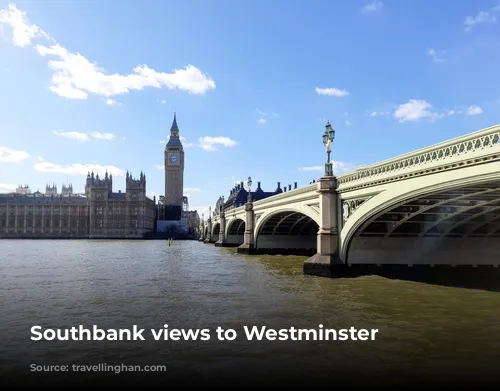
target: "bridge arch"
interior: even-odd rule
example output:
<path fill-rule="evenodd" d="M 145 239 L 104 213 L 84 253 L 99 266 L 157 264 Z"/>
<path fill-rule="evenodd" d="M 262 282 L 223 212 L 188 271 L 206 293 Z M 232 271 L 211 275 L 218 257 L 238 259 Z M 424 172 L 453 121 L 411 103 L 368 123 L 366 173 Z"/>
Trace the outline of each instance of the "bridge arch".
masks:
<path fill-rule="evenodd" d="M 215 222 L 213 225 L 212 230 L 212 239 L 217 240 L 218 240 L 219 235 L 220 231 L 220 224 L 219 222 Z"/>
<path fill-rule="evenodd" d="M 228 246 L 238 246 L 244 243 L 245 221 L 240 218 L 233 218 L 227 222 L 226 233 L 226 241 Z"/>
<path fill-rule="evenodd" d="M 341 232 L 341 259 L 347 263 L 406 264 L 447 264 L 468 265 L 475 264 L 496 265 L 500 264 L 500 171 L 500 161 L 492 161 L 487 163 L 429 175 L 387 185 L 376 195 L 361 204 L 347 220 Z"/>
<path fill-rule="evenodd" d="M 295 252 L 299 251 L 315 253 L 317 246 L 317 235 L 319 227 L 319 214 L 312 213 L 299 208 L 287 208 L 273 211 L 261 216 L 257 222 L 255 229 L 255 248 L 260 251 L 270 253 Z"/>

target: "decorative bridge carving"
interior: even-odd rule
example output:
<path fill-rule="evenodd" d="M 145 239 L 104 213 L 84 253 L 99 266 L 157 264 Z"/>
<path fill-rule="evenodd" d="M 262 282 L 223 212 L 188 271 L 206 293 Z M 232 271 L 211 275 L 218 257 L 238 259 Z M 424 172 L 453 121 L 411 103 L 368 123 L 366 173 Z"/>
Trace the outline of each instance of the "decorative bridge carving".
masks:
<path fill-rule="evenodd" d="M 357 208 L 367 200 L 371 198 L 371 196 L 367 197 L 359 198 L 355 199 L 343 200 L 342 205 L 342 221 L 345 223 L 350 216 L 354 213 Z"/>
<path fill-rule="evenodd" d="M 418 169 L 424 165 L 436 162 L 441 162 L 446 163 L 447 160 L 452 160 L 462 156 L 466 157 L 473 152 L 484 150 L 494 147 L 500 147 L 500 126 L 495 126 L 478 133 L 478 132 L 454 139 L 392 159 L 369 166 L 360 168 L 353 172 L 338 176 L 339 184 L 345 184 L 362 179 L 380 176 L 387 174 L 414 168 Z"/>

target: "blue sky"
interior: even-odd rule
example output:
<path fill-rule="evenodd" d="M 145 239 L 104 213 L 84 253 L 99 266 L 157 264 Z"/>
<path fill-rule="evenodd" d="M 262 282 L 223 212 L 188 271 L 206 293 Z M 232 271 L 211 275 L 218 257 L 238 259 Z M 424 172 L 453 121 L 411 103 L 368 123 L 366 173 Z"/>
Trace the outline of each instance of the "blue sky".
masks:
<path fill-rule="evenodd" d="M 50 0 L 12 3 L 0 0 L 0 192 L 12 191 L 19 182 L 44 192 L 45 184 L 71 182 L 76 190 L 83 190 L 86 172 L 93 170 L 103 173 L 106 168 L 114 174 L 114 190 L 124 190 L 126 169 L 138 176 L 142 169 L 146 174 L 148 195 L 164 193 L 163 153 L 174 111 L 184 140 L 186 162 L 184 183 L 191 209 L 205 210 L 221 195 L 227 195 L 234 182 L 252 176 L 254 183 L 261 181 L 264 190 L 275 190 L 276 183 L 305 185 L 319 177 L 326 157 L 321 138 L 326 120 L 330 120 L 337 134 L 331 150 L 337 174 L 500 123 L 500 3 L 496 0 L 458 1 L 411 0 L 361 1 L 304 0 L 210 1 L 102 1 Z"/>

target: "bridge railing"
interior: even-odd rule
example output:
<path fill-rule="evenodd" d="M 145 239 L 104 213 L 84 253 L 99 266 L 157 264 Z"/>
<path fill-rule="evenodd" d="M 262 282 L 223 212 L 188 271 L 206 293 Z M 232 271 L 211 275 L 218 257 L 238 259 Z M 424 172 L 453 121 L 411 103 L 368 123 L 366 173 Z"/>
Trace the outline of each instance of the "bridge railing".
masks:
<path fill-rule="evenodd" d="M 500 125 L 491 127 L 424 148 L 377 163 L 367 166 L 362 166 L 351 172 L 339 176 L 338 178 L 340 187 L 349 186 L 353 182 L 364 180 L 374 180 L 387 175 L 411 172 L 434 166 L 451 163 L 479 155 L 489 154 L 489 152 L 500 151 Z"/>
<path fill-rule="evenodd" d="M 317 187 L 317 183 L 312 183 L 314 184 L 309 184 L 305 186 L 291 190 L 275 195 L 253 202 L 254 208 L 267 203 L 272 202 L 279 201 L 284 199 L 293 197 L 298 196 L 302 194 L 312 192 L 310 191 L 315 191 Z"/>

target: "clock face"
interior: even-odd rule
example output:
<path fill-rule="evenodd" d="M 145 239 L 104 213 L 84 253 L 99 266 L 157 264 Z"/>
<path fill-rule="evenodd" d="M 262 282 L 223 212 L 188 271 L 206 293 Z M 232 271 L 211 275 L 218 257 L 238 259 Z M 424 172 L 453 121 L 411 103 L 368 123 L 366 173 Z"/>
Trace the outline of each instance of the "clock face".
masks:
<path fill-rule="evenodd" d="M 175 153 L 170 153 L 168 158 L 170 163 L 173 164 L 178 164 L 179 160 L 179 155 Z"/>

